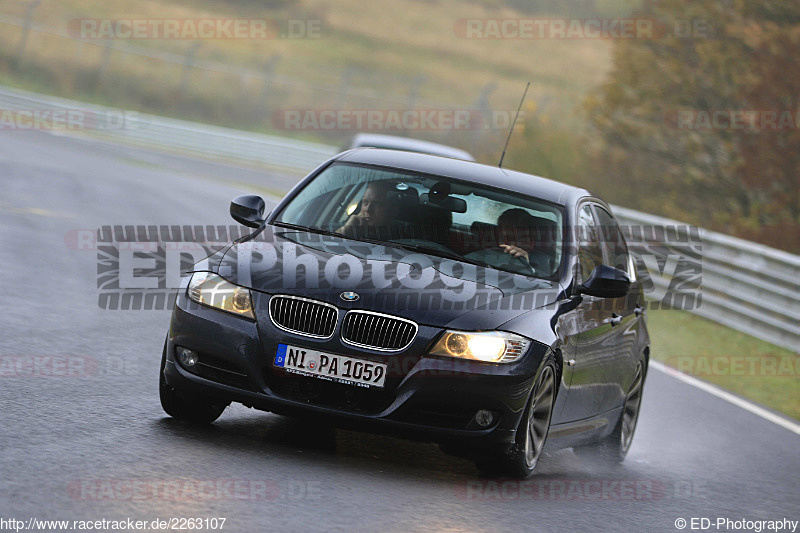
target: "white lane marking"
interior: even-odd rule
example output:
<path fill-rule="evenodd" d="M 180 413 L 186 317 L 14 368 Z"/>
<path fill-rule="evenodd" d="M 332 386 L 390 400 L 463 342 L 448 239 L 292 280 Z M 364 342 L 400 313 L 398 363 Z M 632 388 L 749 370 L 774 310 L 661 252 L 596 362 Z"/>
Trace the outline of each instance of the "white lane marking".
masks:
<path fill-rule="evenodd" d="M 795 433 L 800 435 L 800 424 L 786 418 L 777 415 L 757 405 L 742 399 L 735 395 L 725 391 L 715 386 L 681 372 L 658 361 L 651 360 L 649 364 L 652 367 L 690 385 L 716 396 Z"/>

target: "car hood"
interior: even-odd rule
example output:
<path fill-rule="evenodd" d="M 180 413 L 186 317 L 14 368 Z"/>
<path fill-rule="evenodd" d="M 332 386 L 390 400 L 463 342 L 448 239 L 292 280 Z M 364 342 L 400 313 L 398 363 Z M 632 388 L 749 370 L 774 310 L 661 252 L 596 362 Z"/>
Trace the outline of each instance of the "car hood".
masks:
<path fill-rule="evenodd" d="M 490 329 L 532 309 L 551 304 L 558 299 L 562 289 L 556 283 L 391 246 L 268 226 L 254 240 L 232 245 L 211 256 L 195 268 L 216 272 L 233 283 L 264 293 L 293 295 L 324 301 L 343 309 L 367 309 L 408 318 L 422 324 L 468 329 Z"/>

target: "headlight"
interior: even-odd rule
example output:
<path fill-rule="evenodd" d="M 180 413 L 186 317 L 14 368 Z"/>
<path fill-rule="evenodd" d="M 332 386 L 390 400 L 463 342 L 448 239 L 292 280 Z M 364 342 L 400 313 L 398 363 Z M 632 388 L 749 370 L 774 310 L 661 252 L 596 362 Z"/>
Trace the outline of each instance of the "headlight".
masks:
<path fill-rule="evenodd" d="M 192 276 L 188 286 L 188 294 L 190 299 L 195 302 L 254 320 L 254 315 L 251 295 L 249 290 L 231 283 L 219 276 L 208 272 L 196 272 Z"/>
<path fill-rule="evenodd" d="M 530 344 L 530 340 L 522 336 L 506 332 L 467 332 L 448 330 L 439 340 L 430 351 L 430 355 L 439 355 L 488 362 L 497 362 L 508 363 L 518 360 L 524 353 Z"/>

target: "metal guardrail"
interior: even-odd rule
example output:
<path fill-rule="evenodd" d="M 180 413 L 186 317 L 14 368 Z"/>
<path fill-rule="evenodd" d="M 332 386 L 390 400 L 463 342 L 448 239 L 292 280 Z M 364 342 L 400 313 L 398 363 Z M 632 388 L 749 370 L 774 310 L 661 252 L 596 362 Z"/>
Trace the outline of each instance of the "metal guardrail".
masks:
<path fill-rule="evenodd" d="M 620 207 L 613 208 L 627 236 L 632 254 L 647 270 L 650 280 L 642 280 L 652 297 L 651 308 L 681 308 L 780 346 L 800 352 L 800 256 L 663 218 Z M 155 116 L 135 113 L 7 88 L 0 87 L 0 110 L 79 110 L 92 117 L 92 126 L 62 132 L 93 137 L 98 139 L 174 153 L 253 164 L 302 175 L 337 152 L 336 147 Z"/>
<path fill-rule="evenodd" d="M 181 154 L 260 165 L 275 169 L 304 174 L 339 151 L 334 147 L 273 136 L 121 110 L 8 88 L 0 86 L 0 110 L 50 111 L 78 112 L 77 122 L 84 125 L 70 129 L 71 121 L 55 131 L 61 133 L 93 137 L 108 141 Z"/>
<path fill-rule="evenodd" d="M 654 227 L 671 229 L 668 239 L 646 241 L 631 239 L 631 252 L 646 266 L 657 292 L 670 294 L 687 309 L 704 317 L 793 351 L 800 352 L 800 256 L 715 232 L 691 227 L 676 221 L 642 213 L 622 207 L 614 207 L 614 212 L 628 235 L 626 229 Z M 669 250 L 668 254 L 690 268 L 690 276 L 674 276 L 665 265 L 665 250 Z M 649 255 L 659 255 L 658 269 L 664 267 L 664 273 L 654 272 L 655 261 L 647 261 Z M 690 302 L 686 300 L 695 294 L 700 301 Z M 700 268 L 702 273 L 697 277 L 693 276 Z M 660 301 L 669 303 L 669 297 Z M 687 231 L 694 235 L 685 236 Z M 675 269 L 680 274 L 682 268 Z"/>

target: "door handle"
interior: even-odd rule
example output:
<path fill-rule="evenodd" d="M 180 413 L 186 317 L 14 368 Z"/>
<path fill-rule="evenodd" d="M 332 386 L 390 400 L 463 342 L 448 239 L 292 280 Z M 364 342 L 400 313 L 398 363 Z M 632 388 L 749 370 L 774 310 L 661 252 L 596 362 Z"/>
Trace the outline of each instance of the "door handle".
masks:
<path fill-rule="evenodd" d="M 602 322 L 611 324 L 611 326 L 615 326 L 621 324 L 623 317 L 620 315 L 615 314 L 617 313 L 613 313 L 611 317 L 605 319 L 605 320 Z"/>

